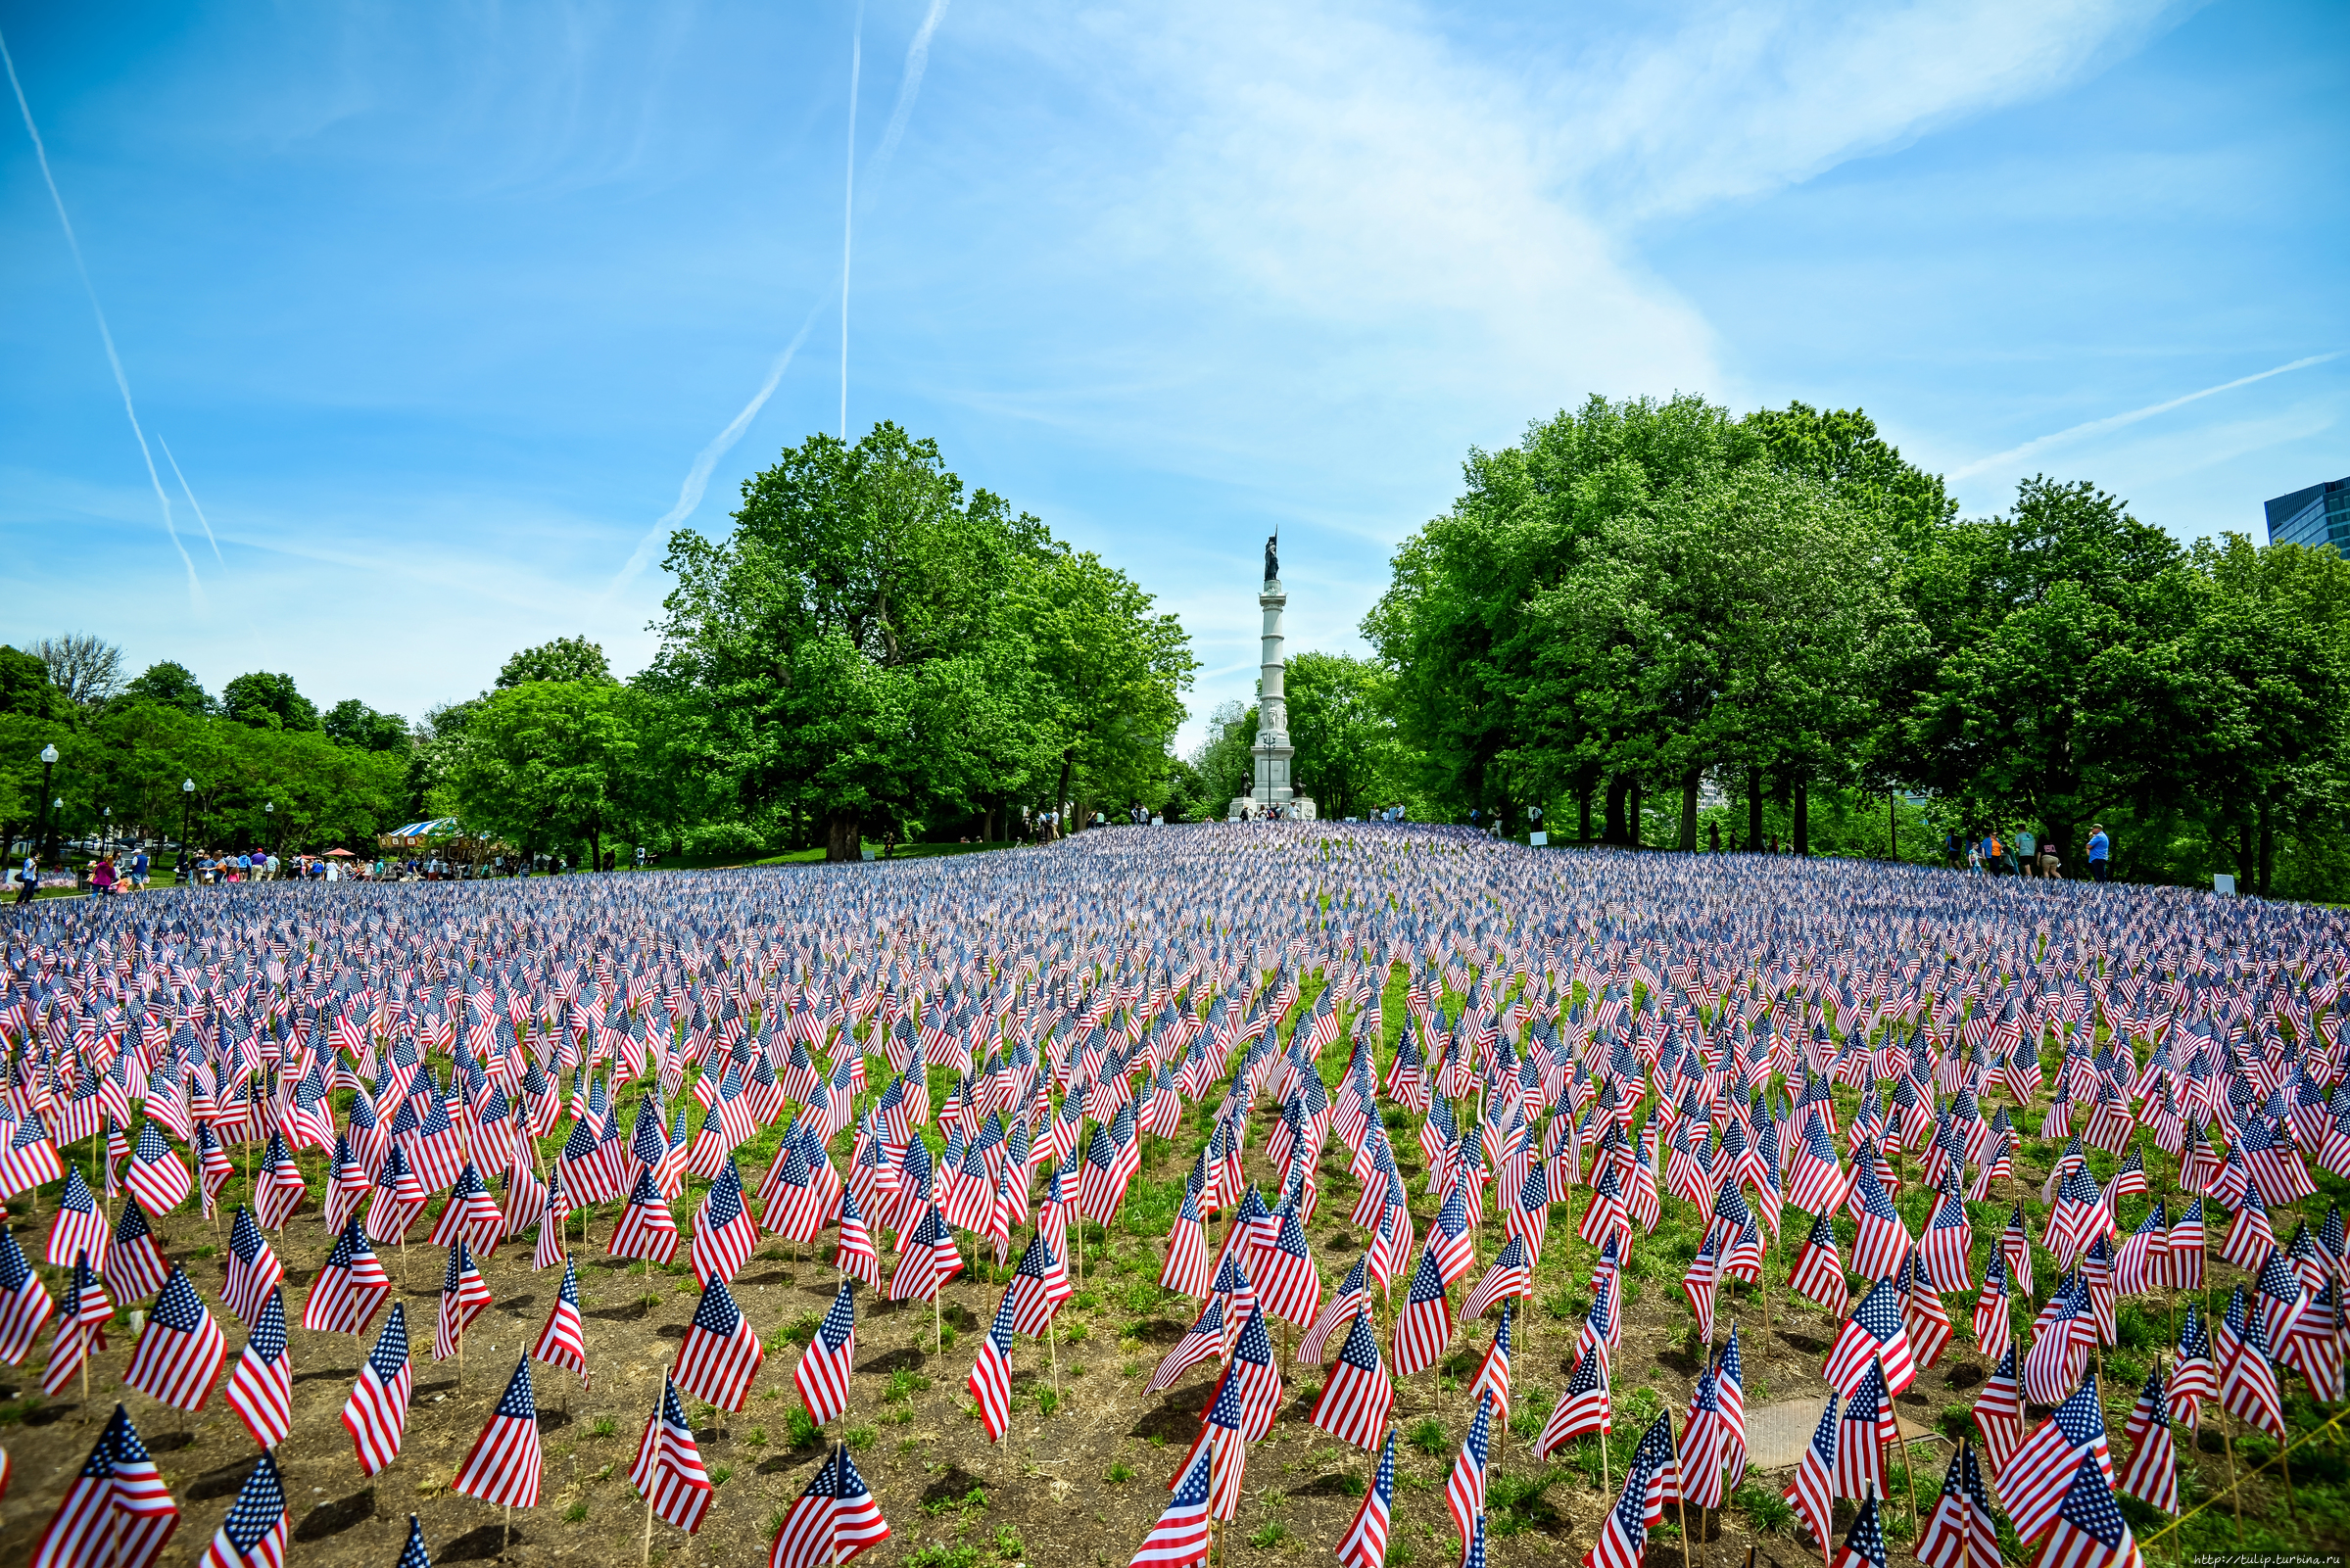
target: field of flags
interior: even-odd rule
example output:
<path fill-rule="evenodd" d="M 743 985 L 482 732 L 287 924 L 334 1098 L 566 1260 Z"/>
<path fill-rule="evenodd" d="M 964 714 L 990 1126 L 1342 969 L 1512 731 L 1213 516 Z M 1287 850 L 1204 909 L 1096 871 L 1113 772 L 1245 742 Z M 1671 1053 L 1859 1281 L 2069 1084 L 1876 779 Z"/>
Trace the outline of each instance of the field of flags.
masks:
<path fill-rule="evenodd" d="M 2340 914 L 2168 890 L 1991 879 L 1864 863 L 1525 851 L 1442 829 L 1315 824 L 1096 832 L 1049 848 L 891 866 L 335 889 L 267 885 L 34 907 L 12 927 L 0 989 L 0 1362 L 80 1418 L 1 1427 L 0 1552 L 47 1568 L 147 1567 L 169 1547 L 183 1513 L 141 1426 L 224 1407 L 252 1457 L 202 1562 L 266 1568 L 303 1555 L 293 1502 L 418 1462 L 419 1426 L 464 1437 L 424 1483 L 502 1531 L 527 1526 L 551 1497 L 545 1391 L 596 1388 L 582 1271 L 607 1291 L 677 1279 L 693 1306 L 632 1414 L 630 1543 L 646 1554 L 761 1503 L 703 1456 L 690 1408 L 733 1417 L 777 1397 L 821 1436 L 809 1480 L 758 1526 L 772 1568 L 905 1553 L 932 1512 L 868 1480 L 847 1438 L 860 1315 L 890 1305 L 889 1341 L 948 1354 L 949 1287 L 992 1304 L 952 1349 L 975 1432 L 1004 1451 L 1019 1444 L 1085 1269 L 1153 1213 L 1144 1285 L 1187 1326 L 1125 1387 L 1071 1397 L 1142 1411 L 1177 1400 L 1187 1441 L 1155 1452 L 1165 1508 L 1127 1539 L 1028 1543 L 1189 1568 L 1225 1541 L 1282 1436 L 1354 1454 L 1351 1515 L 1313 1548 L 1364 1568 L 1432 1553 L 1480 1567 L 1529 1528 L 1562 1530 L 1592 1568 L 1635 1568 L 1660 1534 L 1706 1540 L 1741 1506 L 1773 1561 L 1872 1568 L 1894 1542 L 1929 1566 L 2129 1564 L 2186 1508 L 2277 1533 L 2298 1442 L 2338 1471 L 2345 1230 L 2328 1199 L 2350 1176 Z M 1822 1402 L 1814 1437 L 1790 1471 L 1750 1473 L 1749 1381 L 1798 1321 L 1828 1326 L 1798 1380 Z M 1930 1505 L 1909 1481 L 1894 1402 L 1971 1355 L 1983 1364 Z M 299 1376 L 350 1366 L 333 1476 L 287 1468 Z M 787 1341 L 744 1267 L 789 1251 L 831 1301 Z M 1536 1473 L 1578 1493 L 1545 1524 L 1499 1500 L 1499 1477 Z M 420 1406 L 417 1376 L 469 1349 L 486 1371 Z M 533 1332 L 482 1350 L 515 1282 L 531 1282 Z M 1408 1481 L 1443 1501 L 1407 1539 Z M 425 1568 L 435 1546 L 419 1519 L 395 1560 Z"/>

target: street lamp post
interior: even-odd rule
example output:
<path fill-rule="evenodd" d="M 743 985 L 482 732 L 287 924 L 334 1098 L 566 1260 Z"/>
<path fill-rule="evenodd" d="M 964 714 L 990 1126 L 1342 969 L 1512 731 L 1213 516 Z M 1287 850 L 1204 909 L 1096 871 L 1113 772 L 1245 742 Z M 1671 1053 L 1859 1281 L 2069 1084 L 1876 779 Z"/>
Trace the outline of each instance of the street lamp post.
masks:
<path fill-rule="evenodd" d="M 183 780 L 181 790 L 183 797 L 183 831 L 179 846 L 176 878 L 193 886 L 193 869 L 189 853 L 189 840 L 192 807 L 192 797 L 196 787 L 191 778 Z"/>
<path fill-rule="evenodd" d="M 101 851 L 102 856 L 111 854 L 111 824 L 112 808 L 109 806 L 103 809 L 102 838 Z"/>
<path fill-rule="evenodd" d="M 264 850 L 273 853 L 275 843 L 273 830 L 273 814 L 274 808 L 273 801 L 264 801 Z"/>
<path fill-rule="evenodd" d="M 33 851 L 37 858 L 55 859 L 49 848 L 50 824 L 49 820 L 52 772 L 61 755 L 53 743 L 45 745 L 38 756 L 44 768 L 41 793 L 42 819 L 34 836 Z"/>

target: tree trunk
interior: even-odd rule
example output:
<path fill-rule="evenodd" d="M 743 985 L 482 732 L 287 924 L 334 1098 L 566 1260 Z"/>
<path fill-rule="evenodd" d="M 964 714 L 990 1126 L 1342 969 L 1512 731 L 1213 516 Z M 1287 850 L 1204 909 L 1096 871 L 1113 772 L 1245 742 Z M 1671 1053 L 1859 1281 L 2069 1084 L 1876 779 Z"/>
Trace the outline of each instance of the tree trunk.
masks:
<path fill-rule="evenodd" d="M 1592 839 L 1592 804 L 1593 781 L 1586 777 L 1577 784 L 1578 826 L 1578 839 L 1587 845 Z"/>
<path fill-rule="evenodd" d="M 2256 838 L 2251 818 L 2238 816 L 2235 826 L 2233 851 L 2238 891 L 2253 886 L 2256 855 Z"/>
<path fill-rule="evenodd" d="M 1798 775 L 1793 784 L 1792 795 L 1793 824 L 1792 828 L 1793 853 L 1798 856 L 1808 856 L 1807 784 L 1803 776 Z"/>
<path fill-rule="evenodd" d="M 1607 781 L 1605 804 L 1605 825 L 1603 841 L 1612 845 L 1623 845 L 1629 841 L 1625 822 L 1626 795 L 1630 787 L 1628 781 L 1618 778 Z"/>
<path fill-rule="evenodd" d="M 1682 781 L 1682 806 L 1680 835 L 1680 847 L 1683 852 L 1694 853 L 1698 847 L 1698 825 L 1700 783 L 1700 771 L 1693 767 L 1686 772 Z"/>
<path fill-rule="evenodd" d="M 861 860 L 860 818 L 856 812 L 836 810 L 826 814 L 826 862 L 852 862 Z"/>
<path fill-rule="evenodd" d="M 600 818 L 591 821 L 591 850 L 590 871 L 599 873 L 603 870 L 600 846 Z"/>
<path fill-rule="evenodd" d="M 2274 867 L 2275 838 L 2272 807 L 2269 792 L 2264 789 L 2257 808 L 2257 893 L 2264 898 L 2270 897 Z"/>
<path fill-rule="evenodd" d="M 1068 793 L 1074 759 L 1074 746 L 1065 750 L 1057 790 L 1049 809 L 1055 813 L 1059 833 L 1066 836 L 1073 825 L 1069 819 L 1072 814 L 1063 805 L 1068 799 Z"/>
<path fill-rule="evenodd" d="M 1759 851 L 1762 843 L 1763 825 L 1763 775 L 1760 766 L 1754 765 L 1748 768 L 1748 832 L 1746 850 L 1751 853 Z"/>
<path fill-rule="evenodd" d="M 1630 782 L 1627 813 L 1630 848 L 1641 848 L 1644 824 L 1643 809 L 1643 782 L 1637 777 Z"/>

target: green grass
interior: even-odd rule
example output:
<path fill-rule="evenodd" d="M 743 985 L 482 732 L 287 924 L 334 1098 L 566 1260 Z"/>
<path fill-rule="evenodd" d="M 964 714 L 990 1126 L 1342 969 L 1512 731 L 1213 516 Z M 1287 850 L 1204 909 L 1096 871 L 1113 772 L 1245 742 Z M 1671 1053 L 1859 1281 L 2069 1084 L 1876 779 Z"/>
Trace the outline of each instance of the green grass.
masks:
<path fill-rule="evenodd" d="M 1286 1527 L 1277 1521 L 1271 1521 L 1249 1536 L 1249 1544 L 1262 1549 L 1270 1549 L 1277 1546 L 1289 1537 Z"/>
<path fill-rule="evenodd" d="M 1443 1456 L 1450 1449 L 1450 1438 L 1442 1422 L 1434 1418 L 1427 1418 L 1419 1421 L 1410 1428 L 1406 1436 L 1407 1446 L 1432 1458 Z"/>

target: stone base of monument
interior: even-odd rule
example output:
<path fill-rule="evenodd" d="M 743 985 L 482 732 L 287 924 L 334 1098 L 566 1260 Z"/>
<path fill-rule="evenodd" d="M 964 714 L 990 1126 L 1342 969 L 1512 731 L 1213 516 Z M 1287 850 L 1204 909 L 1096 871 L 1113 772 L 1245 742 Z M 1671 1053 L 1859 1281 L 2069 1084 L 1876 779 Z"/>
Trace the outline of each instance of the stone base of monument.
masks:
<path fill-rule="evenodd" d="M 1234 797 L 1228 805 L 1226 822 L 1239 822 L 1245 820 L 1276 820 L 1309 821 L 1318 820 L 1318 809 L 1315 801 L 1308 797 L 1297 797 L 1288 801 L 1270 805 L 1251 796 Z"/>

